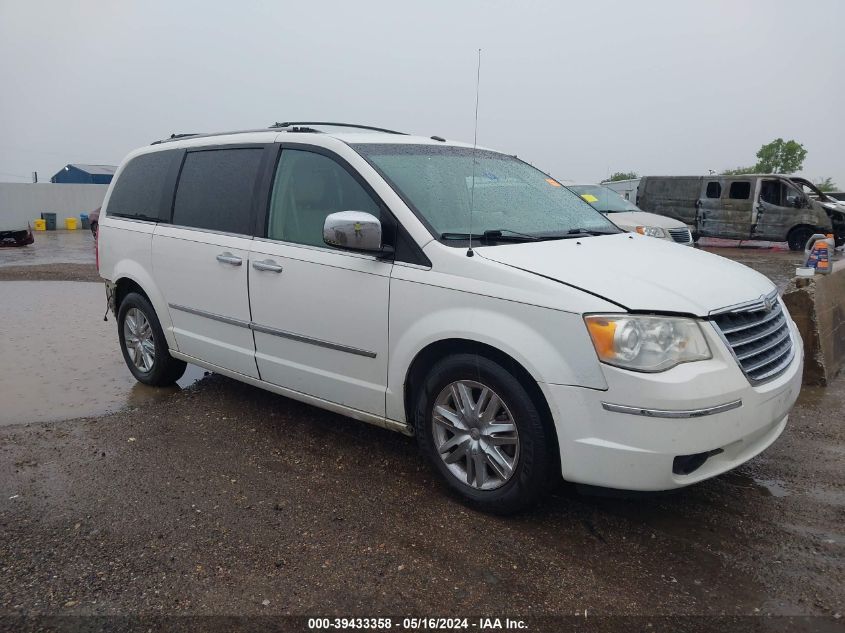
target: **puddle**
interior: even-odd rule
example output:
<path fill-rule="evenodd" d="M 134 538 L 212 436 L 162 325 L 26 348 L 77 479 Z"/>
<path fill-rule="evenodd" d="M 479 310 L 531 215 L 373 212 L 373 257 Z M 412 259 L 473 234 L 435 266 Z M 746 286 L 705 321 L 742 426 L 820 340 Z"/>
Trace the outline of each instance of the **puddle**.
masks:
<path fill-rule="evenodd" d="M 115 321 L 112 316 L 104 323 L 105 301 L 103 285 L 97 283 L 12 281 L 0 283 L 0 322 L 2 329 L 0 342 L 0 425 L 59 420 L 110 413 L 127 406 L 137 406 L 164 397 L 201 379 L 205 371 L 191 365 L 177 386 L 166 389 L 151 388 L 137 382 L 126 367 L 119 348 Z"/>
<path fill-rule="evenodd" d="M 722 475 L 721 480 L 733 486 L 750 489 L 764 496 L 782 498 L 790 495 L 791 493 L 785 486 L 781 480 L 756 478 L 735 470 Z"/>
<path fill-rule="evenodd" d="M 33 244 L 23 247 L 10 247 L 0 248 L 0 266 L 36 265 L 69 263 L 74 264 L 94 264 L 96 256 L 94 240 L 90 230 L 80 230 L 73 231 L 53 231 L 35 232 Z"/>

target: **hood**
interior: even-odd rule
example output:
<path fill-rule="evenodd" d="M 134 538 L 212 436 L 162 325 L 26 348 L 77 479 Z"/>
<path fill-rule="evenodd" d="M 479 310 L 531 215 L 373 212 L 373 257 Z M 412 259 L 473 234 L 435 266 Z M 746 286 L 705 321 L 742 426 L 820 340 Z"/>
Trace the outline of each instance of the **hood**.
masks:
<path fill-rule="evenodd" d="M 658 227 L 666 229 L 675 228 L 687 228 L 686 224 L 677 220 L 663 216 L 643 211 L 626 211 L 622 212 L 605 213 L 605 216 L 612 222 L 618 226 L 627 230 L 633 230 L 638 226 L 649 226 Z"/>
<path fill-rule="evenodd" d="M 475 253 L 487 259 L 561 282 L 601 297 L 632 311 L 683 313 L 704 317 L 714 310 L 754 300 L 773 291 L 775 286 L 769 279 L 746 266 L 710 253 L 648 237 L 625 233 L 611 235 L 530 243 L 508 244 L 475 248 Z"/>

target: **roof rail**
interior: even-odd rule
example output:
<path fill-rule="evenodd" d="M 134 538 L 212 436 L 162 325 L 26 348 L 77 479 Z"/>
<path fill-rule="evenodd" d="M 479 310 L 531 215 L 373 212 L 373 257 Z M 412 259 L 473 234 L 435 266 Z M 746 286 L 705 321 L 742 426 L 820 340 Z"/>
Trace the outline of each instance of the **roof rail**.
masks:
<path fill-rule="evenodd" d="M 380 132 L 399 135 L 407 135 L 407 133 L 397 131 L 388 129 L 364 125 L 334 122 L 299 121 L 295 122 L 277 122 L 270 126 L 270 129 L 284 128 L 300 126 L 327 126 L 353 128 Z M 316 130 L 307 129 L 303 131 L 317 131 Z"/>
<path fill-rule="evenodd" d="M 170 135 L 170 137 L 152 142 L 151 145 L 160 144 L 166 142 L 177 140 L 184 138 L 198 136 L 202 133 L 183 133 L 177 134 L 175 133 Z"/>

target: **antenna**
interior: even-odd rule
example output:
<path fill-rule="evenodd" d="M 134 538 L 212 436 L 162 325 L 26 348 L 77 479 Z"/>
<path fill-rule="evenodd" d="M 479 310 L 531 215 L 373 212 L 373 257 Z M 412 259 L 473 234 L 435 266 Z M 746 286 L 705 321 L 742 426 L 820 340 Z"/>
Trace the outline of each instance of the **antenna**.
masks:
<path fill-rule="evenodd" d="M 474 201 L 474 194 L 476 161 L 477 139 L 478 117 L 479 92 L 480 80 L 481 48 L 478 48 L 478 55 L 477 76 L 476 89 L 476 101 L 474 127 L 474 139 L 472 157 L 472 173 L 471 196 L 469 224 L 469 244 L 467 253 L 467 257 L 473 257 L 472 242 L 472 225 Z"/>

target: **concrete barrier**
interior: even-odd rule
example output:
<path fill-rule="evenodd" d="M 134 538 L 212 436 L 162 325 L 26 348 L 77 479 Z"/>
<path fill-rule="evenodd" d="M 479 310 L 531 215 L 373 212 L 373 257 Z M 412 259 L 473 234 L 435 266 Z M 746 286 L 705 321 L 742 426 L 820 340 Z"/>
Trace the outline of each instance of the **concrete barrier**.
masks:
<path fill-rule="evenodd" d="M 833 262 L 832 271 L 829 275 L 816 275 L 811 278 L 793 278 L 782 297 L 802 336 L 805 348 L 805 358 L 803 383 L 807 385 L 826 385 L 845 367 L 845 259 Z"/>

